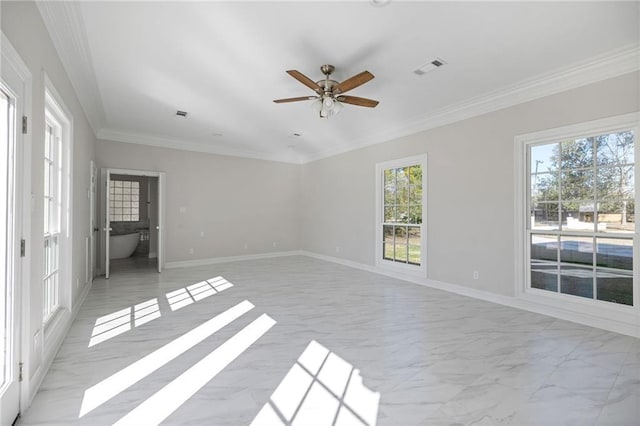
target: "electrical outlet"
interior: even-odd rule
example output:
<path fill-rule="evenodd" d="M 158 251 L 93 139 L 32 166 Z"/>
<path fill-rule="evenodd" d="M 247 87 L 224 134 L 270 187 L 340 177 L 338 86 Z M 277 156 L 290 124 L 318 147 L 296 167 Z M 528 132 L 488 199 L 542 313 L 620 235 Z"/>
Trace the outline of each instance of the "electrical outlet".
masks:
<path fill-rule="evenodd" d="M 277 246 L 277 242 L 273 242 L 273 248 L 276 248 Z"/>
<path fill-rule="evenodd" d="M 189 250 L 189 254 L 194 254 L 194 248 L 190 248 Z"/>
<path fill-rule="evenodd" d="M 247 250 L 248 249 L 248 245 L 246 242 L 244 245 L 244 250 Z"/>
<path fill-rule="evenodd" d="M 340 252 L 340 247 L 338 246 L 337 245 L 335 249 L 337 254 L 338 253 Z"/>
<path fill-rule="evenodd" d="M 479 271 L 473 271 L 473 278 L 474 280 L 478 280 L 479 278 Z"/>

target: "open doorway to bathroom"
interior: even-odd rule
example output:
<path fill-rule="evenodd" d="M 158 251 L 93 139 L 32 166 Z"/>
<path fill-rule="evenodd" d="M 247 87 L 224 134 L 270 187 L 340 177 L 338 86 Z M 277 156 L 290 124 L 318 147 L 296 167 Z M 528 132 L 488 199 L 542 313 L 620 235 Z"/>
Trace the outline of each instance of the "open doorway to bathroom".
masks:
<path fill-rule="evenodd" d="M 161 271 L 163 259 L 162 229 L 163 221 L 163 185 L 164 173 L 156 172 L 116 169 L 102 169 L 102 221 L 104 225 L 102 233 L 101 256 L 103 272 L 107 279 L 111 273 L 127 272 L 148 269 Z"/>

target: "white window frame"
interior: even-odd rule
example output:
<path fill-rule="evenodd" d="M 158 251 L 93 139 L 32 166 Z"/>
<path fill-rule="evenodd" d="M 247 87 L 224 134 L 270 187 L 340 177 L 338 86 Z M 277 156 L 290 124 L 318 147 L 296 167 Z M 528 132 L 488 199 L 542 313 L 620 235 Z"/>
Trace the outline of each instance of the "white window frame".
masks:
<path fill-rule="evenodd" d="M 427 185 L 427 154 L 414 156 L 378 163 L 375 165 L 375 210 L 376 214 L 375 245 L 375 263 L 375 267 L 405 275 L 410 275 L 426 279 L 427 273 L 427 194 L 428 190 Z M 418 225 L 421 231 L 421 260 L 419 265 L 398 262 L 383 258 L 383 247 L 384 203 L 383 191 L 384 189 L 384 170 L 395 168 L 400 168 L 415 165 L 419 165 L 422 169 L 422 223 Z"/>
<path fill-rule="evenodd" d="M 561 309 L 572 312 L 569 317 L 578 319 L 577 315 L 589 315 L 627 323 L 640 312 L 640 294 L 638 237 L 640 233 L 640 227 L 636 226 L 633 236 L 633 306 L 619 304 L 538 289 L 530 287 L 530 251 L 529 236 L 531 227 L 529 201 L 530 180 L 528 146 L 553 143 L 630 130 L 634 132 L 636 139 L 634 156 L 636 166 L 640 159 L 640 113 L 632 113 L 521 135 L 515 137 L 515 177 L 515 243 L 514 247 L 515 257 L 515 297 L 547 306 L 552 309 Z M 637 206 L 640 199 L 640 169 L 635 166 L 635 202 Z"/>
<path fill-rule="evenodd" d="M 50 309 L 45 308 L 44 289 L 42 293 L 43 297 L 42 304 L 44 335 L 45 345 L 49 338 L 58 332 L 56 325 L 62 323 L 63 318 L 70 315 L 72 294 L 72 209 L 72 186 L 71 182 L 72 170 L 73 135 L 73 117 L 62 101 L 62 99 L 45 74 L 45 126 L 52 123 L 57 130 L 60 141 L 59 176 L 60 181 L 56 186 L 58 191 L 59 217 L 57 221 L 59 227 L 55 235 L 58 239 L 58 263 L 57 304 Z M 53 237 L 54 233 L 44 236 L 45 239 Z M 42 280 L 44 287 L 44 270 Z M 44 240 L 42 245 L 44 254 Z"/>
<path fill-rule="evenodd" d="M 45 111 L 45 148 L 47 144 L 46 140 L 51 138 L 49 152 L 44 152 L 44 161 L 45 165 L 44 176 L 51 170 L 49 181 L 50 191 L 45 187 L 43 193 L 43 202 L 50 205 L 49 215 L 45 219 L 45 223 L 49 226 L 44 229 L 44 246 L 45 268 L 43 272 L 43 322 L 47 323 L 60 307 L 59 293 L 60 275 L 60 246 L 62 227 L 61 217 L 62 203 L 62 192 L 61 188 L 62 180 L 62 126 L 50 112 L 48 107 Z M 47 246 L 51 247 L 51 258 L 47 260 Z"/>

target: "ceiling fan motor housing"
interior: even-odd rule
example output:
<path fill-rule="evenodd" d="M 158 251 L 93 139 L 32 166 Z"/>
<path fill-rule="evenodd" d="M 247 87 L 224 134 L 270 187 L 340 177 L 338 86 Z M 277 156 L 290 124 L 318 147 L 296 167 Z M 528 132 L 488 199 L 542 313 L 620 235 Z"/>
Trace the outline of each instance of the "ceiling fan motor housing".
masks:
<path fill-rule="evenodd" d="M 326 64 L 320 67 L 322 73 L 326 75 L 328 77 L 335 69 L 336 68 L 332 65 Z"/>

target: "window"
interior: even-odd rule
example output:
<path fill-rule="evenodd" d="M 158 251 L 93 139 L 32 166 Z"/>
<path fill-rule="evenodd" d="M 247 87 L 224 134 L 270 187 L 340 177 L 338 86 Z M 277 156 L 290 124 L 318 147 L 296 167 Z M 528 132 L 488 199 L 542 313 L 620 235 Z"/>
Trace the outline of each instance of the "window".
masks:
<path fill-rule="evenodd" d="M 119 180 L 110 180 L 110 187 L 109 213 L 111 222 L 131 221 L 135 222 L 139 221 L 139 195 L 140 193 L 139 182 L 135 181 Z"/>
<path fill-rule="evenodd" d="M 45 323 L 59 306 L 59 284 L 60 280 L 59 261 L 59 251 L 61 228 L 61 186 L 62 180 L 61 125 L 48 113 L 45 122 L 44 165 L 44 283 L 43 318 Z"/>
<path fill-rule="evenodd" d="M 71 281 L 71 245 L 70 212 L 71 198 L 70 175 L 70 160 L 72 136 L 72 122 L 49 81 L 45 76 L 45 113 L 43 155 L 44 162 L 43 209 L 44 234 L 43 253 L 43 324 L 49 324 L 57 312 L 70 307 Z"/>
<path fill-rule="evenodd" d="M 631 126 L 600 131 L 594 129 L 577 137 L 557 138 L 541 142 L 533 141 L 527 144 L 527 177 L 528 181 L 526 239 L 528 258 L 527 288 L 622 305 L 634 305 L 634 281 L 633 277 L 635 221 L 635 164 L 636 136 L 635 129 Z"/>
<path fill-rule="evenodd" d="M 426 247 L 423 229 L 423 217 L 425 201 L 426 163 L 426 156 L 419 156 L 385 163 L 377 165 L 378 199 L 378 243 L 377 264 L 381 266 L 397 265 L 407 270 L 425 271 Z"/>

